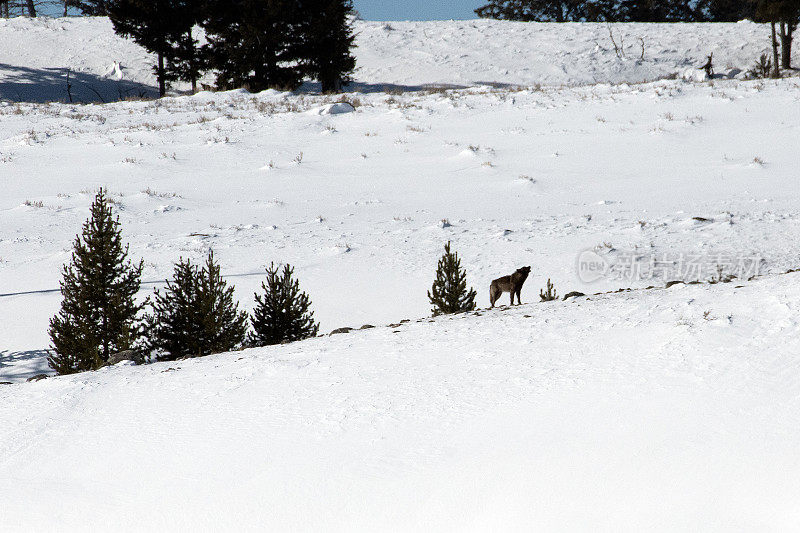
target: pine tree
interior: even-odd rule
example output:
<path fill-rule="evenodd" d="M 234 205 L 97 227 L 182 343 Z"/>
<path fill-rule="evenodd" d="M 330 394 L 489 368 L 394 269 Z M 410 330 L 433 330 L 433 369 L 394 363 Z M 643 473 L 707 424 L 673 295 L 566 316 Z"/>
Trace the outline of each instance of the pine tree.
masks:
<path fill-rule="evenodd" d="M 482 18 L 487 18 L 522 21 L 553 22 L 580 21 L 586 16 L 587 0 L 493 0 L 489 3 L 476 9 L 475 13 Z"/>
<path fill-rule="evenodd" d="M 268 88 L 295 89 L 300 85 L 303 73 L 299 48 L 301 44 L 300 23 L 302 13 L 296 0 L 211 0 L 203 25 L 208 41 L 209 65 L 217 71 L 216 86 L 220 89 L 232 89 L 244 87 L 254 93 Z"/>
<path fill-rule="evenodd" d="M 96 369 L 102 366 L 112 354 L 135 347 L 141 333 L 139 314 L 146 303 L 136 303 L 135 296 L 139 290 L 143 261 L 134 266 L 128 258 L 128 246 L 123 247 L 119 219 L 113 217 L 111 204 L 105 190 L 100 188 L 91 207 L 91 217 L 83 224 L 82 236 L 76 236 L 71 262 L 64 266 L 61 287 L 63 299 L 59 313 L 51 319 L 49 333 L 55 353 L 48 358 L 49 365 L 60 374 Z"/>
<path fill-rule="evenodd" d="M 352 0 L 302 0 L 304 19 L 300 25 L 301 42 L 299 52 L 304 61 L 306 74 L 320 81 L 322 92 L 340 92 L 343 84 L 351 82 L 350 76 L 355 68 L 356 61 L 350 51 L 354 46 L 354 36 L 351 24 L 353 9 Z"/>
<path fill-rule="evenodd" d="M 319 327 L 313 318 L 313 314 L 310 310 L 311 301 L 306 293 L 300 291 L 299 281 L 293 278 L 293 268 L 287 264 L 280 275 L 278 266 L 272 264 L 266 269 L 267 275 L 266 286 L 262 281 L 263 296 L 255 294 L 256 305 L 251 320 L 254 332 L 250 335 L 250 343 L 254 346 L 262 346 L 300 340 L 317 335 Z"/>
<path fill-rule="evenodd" d="M 195 87 L 200 67 L 200 53 L 192 36 L 192 27 L 200 20 L 203 10 L 204 2 L 189 0 L 113 0 L 107 7 L 108 15 L 112 22 L 116 33 L 126 37 L 130 37 L 141 46 L 157 56 L 157 63 L 154 69 L 159 85 L 159 96 L 165 96 L 168 81 L 180 80 L 191 81 Z"/>
<path fill-rule="evenodd" d="M 109 1 L 105 0 L 65 0 L 65 13 L 68 7 L 76 8 L 80 10 L 82 15 L 89 16 L 106 16 L 108 13 L 108 7 Z"/>
<path fill-rule="evenodd" d="M 151 313 L 147 318 L 147 348 L 163 360 L 172 360 L 182 357 L 194 357 L 233 350 L 243 343 L 247 328 L 247 312 L 238 312 L 238 306 L 233 297 L 234 290 L 222 278 L 220 268 L 214 261 L 213 252 L 210 252 L 202 269 L 182 259 L 175 266 L 172 281 L 168 280 L 165 292 L 155 290 Z"/>
<path fill-rule="evenodd" d="M 470 311 L 475 309 L 474 299 L 477 293 L 471 288 L 467 291 L 466 272 L 461 267 L 461 263 L 457 253 L 451 252 L 449 240 L 445 247 L 445 253 L 438 263 L 435 280 L 428 294 L 429 301 L 434 306 L 432 310 L 434 316 L 442 314 L 456 313 Z"/>
<path fill-rule="evenodd" d="M 770 23 L 771 27 L 773 54 L 773 77 L 780 77 L 780 68 L 790 69 L 793 37 L 800 20 L 800 0 L 749 0 L 754 7 L 754 21 Z M 781 52 L 779 58 L 778 53 L 779 43 Z"/>

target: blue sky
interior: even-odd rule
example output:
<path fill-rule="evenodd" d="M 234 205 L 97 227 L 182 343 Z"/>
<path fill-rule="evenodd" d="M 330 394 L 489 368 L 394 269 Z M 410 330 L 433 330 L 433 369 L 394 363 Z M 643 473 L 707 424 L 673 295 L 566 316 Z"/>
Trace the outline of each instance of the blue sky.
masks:
<path fill-rule="evenodd" d="M 355 8 L 365 20 L 437 20 L 460 19 L 475 19 L 474 9 L 486 4 L 487 0 L 353 0 Z M 63 9 L 42 7 L 41 13 L 57 16 L 61 13 Z"/>
<path fill-rule="evenodd" d="M 468 19 L 477 18 L 472 10 L 488 3 L 484 0 L 353 0 L 354 6 L 365 20 L 435 20 L 458 19 Z"/>

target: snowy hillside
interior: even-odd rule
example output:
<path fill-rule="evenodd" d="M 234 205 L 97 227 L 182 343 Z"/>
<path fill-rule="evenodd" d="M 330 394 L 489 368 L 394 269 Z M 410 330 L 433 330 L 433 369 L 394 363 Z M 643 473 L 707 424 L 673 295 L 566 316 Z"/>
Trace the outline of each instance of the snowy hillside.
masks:
<path fill-rule="evenodd" d="M 543 530 L 791 530 L 798 523 L 800 418 L 800 280 L 796 273 L 745 285 L 685 286 L 528 306 L 357 332 L 277 347 L 139 367 L 118 366 L 97 372 L 0 387 L 0 492 L 3 496 L 3 525 L 11 530 L 146 530 Z"/>
<path fill-rule="evenodd" d="M 114 100 L 152 90 L 151 59 L 132 43 L 116 38 L 104 19 L 0 20 L 0 383 L 0 420 L 0 523 L 13 530 L 262 530 L 531 530 L 790 530 L 797 522 L 800 429 L 800 284 L 800 233 L 797 147 L 800 143 L 800 79 L 753 81 L 725 77 L 703 82 L 660 78 L 692 70 L 713 50 L 719 73 L 748 68 L 767 43 L 766 28 L 748 23 L 724 25 L 615 25 L 615 39 L 625 42 L 626 58 L 616 58 L 605 26 L 489 22 L 358 23 L 358 82 L 346 96 L 230 91 L 95 105 L 76 101 Z M 281 346 L 138 367 L 121 365 L 93 372 L 26 383 L 27 378 L 47 370 L 48 322 L 58 309 L 60 274 L 98 186 L 108 187 L 133 259 L 145 259 L 143 297 L 170 275 L 177 258 L 201 259 L 212 248 L 243 308 L 250 309 L 269 262 L 291 262 L 325 333 L 340 327 L 378 327 Z M 431 320 L 427 294 L 446 241 L 458 251 L 480 307 L 487 307 L 489 282 L 524 265 L 532 266 L 520 307 Z M 577 290 L 591 297 L 538 304 L 540 290 L 550 278 L 560 295 Z M 672 280 L 704 281 L 736 274 L 734 283 L 664 286 Z M 76 103 L 45 103 L 64 99 L 68 67 Z M 628 286 L 638 290 L 593 296 Z"/>
<path fill-rule="evenodd" d="M 482 20 L 474 21 L 403 22 L 355 22 L 357 69 L 354 90 L 415 89 L 423 85 L 473 86 L 478 85 L 567 85 L 650 81 L 684 72 L 698 66 L 713 52 L 719 75 L 735 75 L 750 68 L 759 54 L 768 49 L 768 27 L 747 22 L 732 24 L 613 24 L 610 28 L 625 57 L 618 58 L 606 24 L 533 24 Z M 19 101 L 68 100 L 66 71 L 69 70 L 74 102 L 105 101 L 156 93 L 152 56 L 129 40 L 116 37 L 107 18 L 27 19 L 0 19 L 0 99 Z"/>
<path fill-rule="evenodd" d="M 355 96 L 355 112 L 328 115 L 327 98 L 266 92 L 255 96 L 238 92 L 96 106 L 0 104 L 3 195 L 0 202 L 0 326 L 6 358 L 29 376 L 49 343 L 46 324 L 59 305 L 58 282 L 97 186 L 111 187 L 133 258 L 144 258 L 146 282 L 164 281 L 178 257 L 202 258 L 212 247 L 247 309 L 270 261 L 292 263 L 325 330 L 368 323 L 377 325 L 428 315 L 427 292 L 444 243 L 451 239 L 479 293 L 478 305 L 488 305 L 488 282 L 525 264 L 534 268 L 522 298 L 532 302 L 549 277 L 561 294 L 663 284 L 673 279 L 709 279 L 720 265 L 730 274 L 741 260 L 757 261 L 757 269 L 739 275 L 779 273 L 800 264 L 796 154 L 800 113 L 797 81 L 747 82 L 732 80 L 709 85 L 667 80 L 648 85 L 511 91 L 482 89 L 425 94 Z M 578 275 L 575 261 L 587 249 L 612 266 L 634 262 L 645 271 L 620 270 L 586 285 Z M 646 269 L 653 262 L 676 261 L 692 258 L 701 268 Z"/>

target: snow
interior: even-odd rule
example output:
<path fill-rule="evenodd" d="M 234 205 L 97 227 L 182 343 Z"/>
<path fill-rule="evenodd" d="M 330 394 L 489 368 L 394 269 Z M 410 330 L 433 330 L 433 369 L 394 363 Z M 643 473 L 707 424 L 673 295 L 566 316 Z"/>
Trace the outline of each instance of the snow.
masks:
<path fill-rule="evenodd" d="M 551 86 L 651 81 L 683 74 L 704 64 L 712 52 L 717 73 L 726 76 L 733 69 L 741 70 L 732 76 L 740 76 L 753 65 L 760 54 L 769 51 L 769 27 L 749 22 L 730 24 L 659 24 L 515 23 L 485 20 L 466 21 L 406 22 L 355 22 L 357 66 L 354 88 L 363 92 L 390 90 L 413 90 L 425 86 L 472 87 L 480 84 L 499 87 L 544 85 Z M 0 99 L 36 101 L 68 101 L 66 73 L 69 68 L 73 102 L 108 101 L 157 94 L 152 57 L 132 41 L 115 36 L 108 18 L 29 18 L 0 19 L 0 73 L 3 77 Z M 622 57 L 615 52 L 614 42 L 620 48 Z M 186 84 L 176 87 L 186 91 Z"/>
<path fill-rule="evenodd" d="M 96 91 L 107 101 L 153 91 L 152 58 L 113 33 L 106 19 L 19 19 L 0 20 L 0 368 L 0 413 L 0 488 L 3 522 L 13 529 L 256 529 L 576 529 L 789 529 L 798 521 L 798 290 L 800 252 L 796 149 L 800 134 L 800 81 L 740 80 L 767 42 L 767 28 L 750 23 L 703 25 L 613 25 L 615 40 L 625 42 L 626 58 L 616 57 L 605 25 L 468 22 L 358 23 L 357 81 L 346 95 L 320 96 L 311 84 L 299 93 L 234 91 L 98 104 Z M 372 323 L 376 328 L 275 347 L 139 367 L 122 364 L 95 372 L 24 383 L 46 369 L 47 321 L 58 311 L 60 273 L 99 186 L 109 187 L 133 260 L 145 259 L 143 297 L 170 275 L 178 257 L 201 260 L 211 247 L 245 310 L 251 308 L 270 261 L 292 263 L 324 331 Z M 530 264 L 522 307 L 432 320 L 426 295 L 446 241 L 451 241 L 484 308 L 491 280 Z M 534 304 L 549 278 L 560 295 L 579 290 L 591 297 Z M 710 279 L 739 272 L 734 283 L 666 286 L 666 282 Z M 712 50 L 720 77 L 705 82 L 697 68 Z M 66 68 L 70 68 L 75 103 L 46 103 L 66 99 Z M 646 37 L 646 59 L 637 56 L 638 36 Z M 629 286 L 638 290 L 593 296 Z"/>
<path fill-rule="evenodd" d="M 103 529 L 113 522 L 115 530 L 190 529 L 424 529 L 447 530 L 526 529 L 673 530 L 708 526 L 712 529 L 792 529 L 798 520 L 797 493 L 800 393 L 798 273 L 736 285 L 692 286 L 617 294 L 414 322 L 279 346 L 138 367 L 118 366 L 96 372 L 0 387 L 0 415 L 5 429 L 0 435 L 0 493 L 4 494 L 4 524 L 11 529 Z"/>

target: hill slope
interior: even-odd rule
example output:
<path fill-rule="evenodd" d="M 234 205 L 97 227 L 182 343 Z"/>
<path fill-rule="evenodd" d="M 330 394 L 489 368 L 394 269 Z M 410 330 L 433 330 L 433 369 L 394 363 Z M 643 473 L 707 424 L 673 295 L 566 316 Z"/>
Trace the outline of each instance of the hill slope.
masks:
<path fill-rule="evenodd" d="M 358 529 L 529 530 L 532 524 L 541 529 L 790 529 L 798 520 L 800 381 L 800 332 L 798 274 L 755 281 L 746 285 L 686 286 L 524 306 L 333 336 L 289 345 L 139 367 L 121 366 L 28 384 L 0 386 L 0 481 L 4 524 L 12 529 L 162 529 Z"/>
<path fill-rule="evenodd" d="M 413 89 L 429 84 L 464 86 L 490 85 L 564 85 L 650 81 L 697 68 L 713 51 L 718 73 L 728 75 L 747 70 L 769 45 L 768 27 L 747 22 L 735 24 L 541 24 L 481 20 L 475 21 L 403 22 L 355 22 L 357 68 L 353 90 L 368 91 L 388 88 Z M 116 36 L 107 18 L 33 18 L 0 19 L 0 98 L 15 101 L 67 101 L 67 69 L 70 73 L 74 102 L 111 101 L 142 94 L 155 94 L 155 80 L 152 73 L 153 57 L 131 41 Z M 624 57 L 618 57 L 613 44 L 621 46 Z"/>

